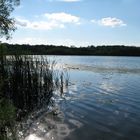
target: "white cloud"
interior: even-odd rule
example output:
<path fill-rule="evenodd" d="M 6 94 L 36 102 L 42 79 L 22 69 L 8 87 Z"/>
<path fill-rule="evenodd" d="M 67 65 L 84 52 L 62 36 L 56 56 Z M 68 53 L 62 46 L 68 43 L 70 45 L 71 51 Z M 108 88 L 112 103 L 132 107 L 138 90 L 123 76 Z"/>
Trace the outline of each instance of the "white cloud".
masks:
<path fill-rule="evenodd" d="M 73 2 L 79 2 L 83 0 L 48 0 L 51 2 L 55 1 L 62 2 L 70 2 L 68 3 Z"/>
<path fill-rule="evenodd" d="M 17 20 L 16 18 L 16 25 L 20 26 L 21 27 L 32 29 L 39 30 L 50 30 L 56 28 L 63 28 L 66 26 L 61 23 L 59 23 L 55 21 L 36 21 L 32 22 L 28 20 L 24 19 L 22 19 L 18 18 Z"/>
<path fill-rule="evenodd" d="M 92 19 L 91 22 L 93 23 L 97 23 L 98 21 L 94 19 Z"/>
<path fill-rule="evenodd" d="M 96 19 L 91 20 L 92 23 L 94 23 L 104 26 L 111 27 L 115 27 L 126 26 L 126 25 L 123 20 L 113 17 L 105 17 L 107 18 L 103 18 L 99 20 L 94 20 Z"/>
<path fill-rule="evenodd" d="M 20 26 L 25 27 L 28 25 L 29 21 L 21 19 L 17 18 L 19 19 L 16 19 L 16 25 Z"/>
<path fill-rule="evenodd" d="M 27 28 L 39 30 L 50 30 L 58 28 L 60 29 L 61 28 L 65 28 L 66 26 L 66 24 L 78 24 L 76 25 L 80 24 L 80 18 L 76 16 L 74 16 L 70 14 L 65 13 L 61 12 L 63 13 L 45 13 L 44 15 L 45 19 L 38 21 L 39 20 L 35 21 L 31 21 L 26 19 L 20 18 L 16 18 L 16 25 L 23 28 Z"/>
<path fill-rule="evenodd" d="M 67 2 L 78 2 L 82 0 L 58 0 L 56 1 Z"/>
<path fill-rule="evenodd" d="M 6 42 L 12 44 L 27 44 L 34 45 L 39 44 L 37 45 L 42 44 L 48 44 L 48 42 L 47 38 L 43 38 L 30 36 L 31 37 L 18 37 L 18 39 L 16 38 L 17 39 L 13 38 L 10 40 L 4 40 L 4 39 L 1 41 Z"/>
<path fill-rule="evenodd" d="M 63 12 L 59 13 L 50 13 L 52 14 L 48 13 L 44 14 L 45 16 L 46 17 L 50 20 L 56 21 L 64 23 L 74 23 L 78 24 L 80 19 L 79 17 L 71 15 L 72 14 L 68 14 L 66 13 Z"/>

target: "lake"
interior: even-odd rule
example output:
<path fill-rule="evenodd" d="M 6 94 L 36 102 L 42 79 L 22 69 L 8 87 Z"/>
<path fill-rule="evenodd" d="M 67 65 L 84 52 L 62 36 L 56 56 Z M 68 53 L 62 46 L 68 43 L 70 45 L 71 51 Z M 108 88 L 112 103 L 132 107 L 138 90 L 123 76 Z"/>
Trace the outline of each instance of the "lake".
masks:
<path fill-rule="evenodd" d="M 91 140 L 140 140 L 140 57 L 121 57 L 87 56 L 43 56 L 49 58 L 50 60 L 55 59 L 57 62 L 57 69 L 62 68 L 68 72 L 69 82 L 68 88 L 64 88 L 63 95 L 58 95 L 56 91 L 52 99 L 53 104 L 54 105 L 50 106 L 50 110 L 55 110 L 56 114 L 50 112 L 46 112 L 40 113 L 40 116 L 29 125 L 24 128 L 27 132 L 26 140 Z M 27 121 L 30 122 L 31 118 Z"/>

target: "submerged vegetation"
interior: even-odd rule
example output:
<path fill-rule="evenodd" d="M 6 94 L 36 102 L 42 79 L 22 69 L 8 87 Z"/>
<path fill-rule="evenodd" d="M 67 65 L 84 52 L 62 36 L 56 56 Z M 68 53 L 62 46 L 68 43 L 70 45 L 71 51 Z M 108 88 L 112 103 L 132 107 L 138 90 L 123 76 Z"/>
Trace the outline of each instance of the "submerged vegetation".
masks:
<path fill-rule="evenodd" d="M 54 91 L 59 89 L 60 92 L 63 92 L 63 87 L 65 82 L 63 72 L 57 72 L 59 71 L 54 69 L 57 62 L 53 61 L 49 61 L 45 59 L 42 57 L 38 58 L 34 56 L 22 56 L 18 55 L 12 56 L 1 55 L 0 62 L 0 135 L 2 140 L 12 137 L 12 139 L 16 139 L 16 124 L 21 121 L 26 117 L 31 114 L 31 113 L 41 109 L 43 107 L 47 108 L 48 103 L 49 104 L 50 100 L 53 95 Z"/>
<path fill-rule="evenodd" d="M 15 44 L 4 44 L 6 49 L 5 54 L 11 55 L 15 54 L 24 55 L 29 55 L 27 54 L 34 55 L 95 55 L 112 56 L 140 56 L 140 47 L 130 46 L 117 45 L 109 46 L 93 46 L 93 45 L 86 47 L 80 47 L 78 48 L 74 46 L 69 47 L 65 46 L 46 45 L 29 45 L 25 44 L 21 45 Z"/>

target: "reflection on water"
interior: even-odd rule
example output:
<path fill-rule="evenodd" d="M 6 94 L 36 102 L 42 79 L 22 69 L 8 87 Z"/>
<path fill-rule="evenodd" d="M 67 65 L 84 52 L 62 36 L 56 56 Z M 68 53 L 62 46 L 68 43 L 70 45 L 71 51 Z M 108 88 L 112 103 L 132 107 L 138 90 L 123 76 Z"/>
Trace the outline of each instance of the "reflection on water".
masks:
<path fill-rule="evenodd" d="M 68 92 L 69 91 L 65 89 L 65 94 L 61 95 L 56 92 L 52 98 L 51 99 L 51 103 L 48 110 L 44 112 L 42 111 L 38 116 L 36 119 L 32 119 L 33 117 L 26 120 L 25 124 L 23 123 L 18 133 L 20 137 L 20 139 L 29 140 L 61 140 L 70 135 L 71 132 L 75 131 L 75 129 L 82 127 L 83 124 L 79 121 L 74 119 L 68 119 L 69 124 L 65 122 L 65 117 L 63 112 L 61 111 L 60 107 L 61 105 L 59 104 L 63 101 L 67 101 L 72 99 L 73 98 L 68 98 L 68 96 L 66 96 L 66 92 Z M 72 114 L 74 113 L 72 112 L 71 112 Z M 36 112 L 35 115 L 37 114 Z M 72 125 L 69 125 L 70 124 Z"/>
<path fill-rule="evenodd" d="M 19 134 L 21 135 L 21 139 L 28 140 L 80 140 L 78 139 L 84 140 L 86 139 L 91 140 L 139 140 L 140 136 L 139 129 L 140 131 L 140 86 L 140 58 L 114 57 L 72 57 L 62 56 L 64 66 L 69 69 L 70 80 L 69 87 L 64 89 L 64 94 L 61 95 L 55 92 L 48 110 L 46 111 L 42 111 L 33 121 L 32 119 L 26 120 L 25 124 L 21 130 L 19 130 Z M 62 57 L 58 57 L 59 60 Z"/>
<path fill-rule="evenodd" d="M 44 140 L 53 140 L 51 139 L 55 140 L 59 140 L 69 135 L 70 131 L 72 131 L 68 128 L 67 124 L 64 124 L 63 119 L 62 114 L 60 114 L 56 116 L 53 115 L 55 114 L 45 114 L 44 116 L 40 116 L 44 118 L 40 118 L 36 123 L 33 123 L 30 129 L 30 133 L 29 136 L 26 137 L 25 140 L 32 140 L 32 138 L 34 138 Z"/>
<path fill-rule="evenodd" d="M 77 64 L 79 65 L 74 65 L 66 64 L 65 67 L 69 69 L 80 70 L 86 71 L 90 71 L 100 73 L 98 72 L 103 73 L 101 72 L 106 73 L 122 73 L 126 74 L 127 73 L 140 74 L 140 68 L 126 68 L 122 67 L 118 68 L 110 67 L 96 66 L 98 67 L 86 65 L 81 65 Z"/>

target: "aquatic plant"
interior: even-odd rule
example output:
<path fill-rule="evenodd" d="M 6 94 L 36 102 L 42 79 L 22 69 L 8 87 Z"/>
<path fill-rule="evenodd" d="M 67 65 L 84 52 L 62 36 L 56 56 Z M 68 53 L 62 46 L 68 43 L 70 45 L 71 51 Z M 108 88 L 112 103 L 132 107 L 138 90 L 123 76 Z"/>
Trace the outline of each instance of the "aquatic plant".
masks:
<path fill-rule="evenodd" d="M 1 123 L 2 127 L 0 127 L 0 129 L 3 129 L 3 126 L 7 126 L 6 128 L 12 127 L 11 122 L 16 121 L 20 121 L 33 112 L 40 109 L 45 106 L 46 108 L 49 103 L 54 91 L 60 88 L 62 93 L 63 93 L 63 89 L 64 81 L 63 72 L 56 72 L 54 68 L 57 62 L 53 61 L 49 61 L 46 59 L 42 57 L 28 56 L 20 56 L 16 55 L 14 56 L 1 56 L 0 61 L 0 67 L 1 65 L 0 72 L 0 101 L 1 113 L 3 117 L 0 120 L 2 122 L 7 122 L 11 125 L 10 126 L 6 124 L 2 123 Z M 12 129 L 8 130 L 4 128 L 4 132 L 2 131 L 0 132 L 4 135 L 8 133 L 9 135 L 9 130 L 11 131 Z M 9 102 L 3 102 L 6 105 L 2 106 L 2 102 L 2 101 L 6 101 L 5 100 Z M 9 115 L 9 119 L 4 117 L 6 114 Z M 4 109 L 7 112 L 3 112 Z"/>
<path fill-rule="evenodd" d="M 0 140 L 7 140 L 8 138 L 11 139 L 9 138 L 14 139 L 16 139 L 16 132 L 14 124 L 15 122 L 16 115 L 15 108 L 12 103 L 8 100 L 4 99 L 0 99 Z"/>

